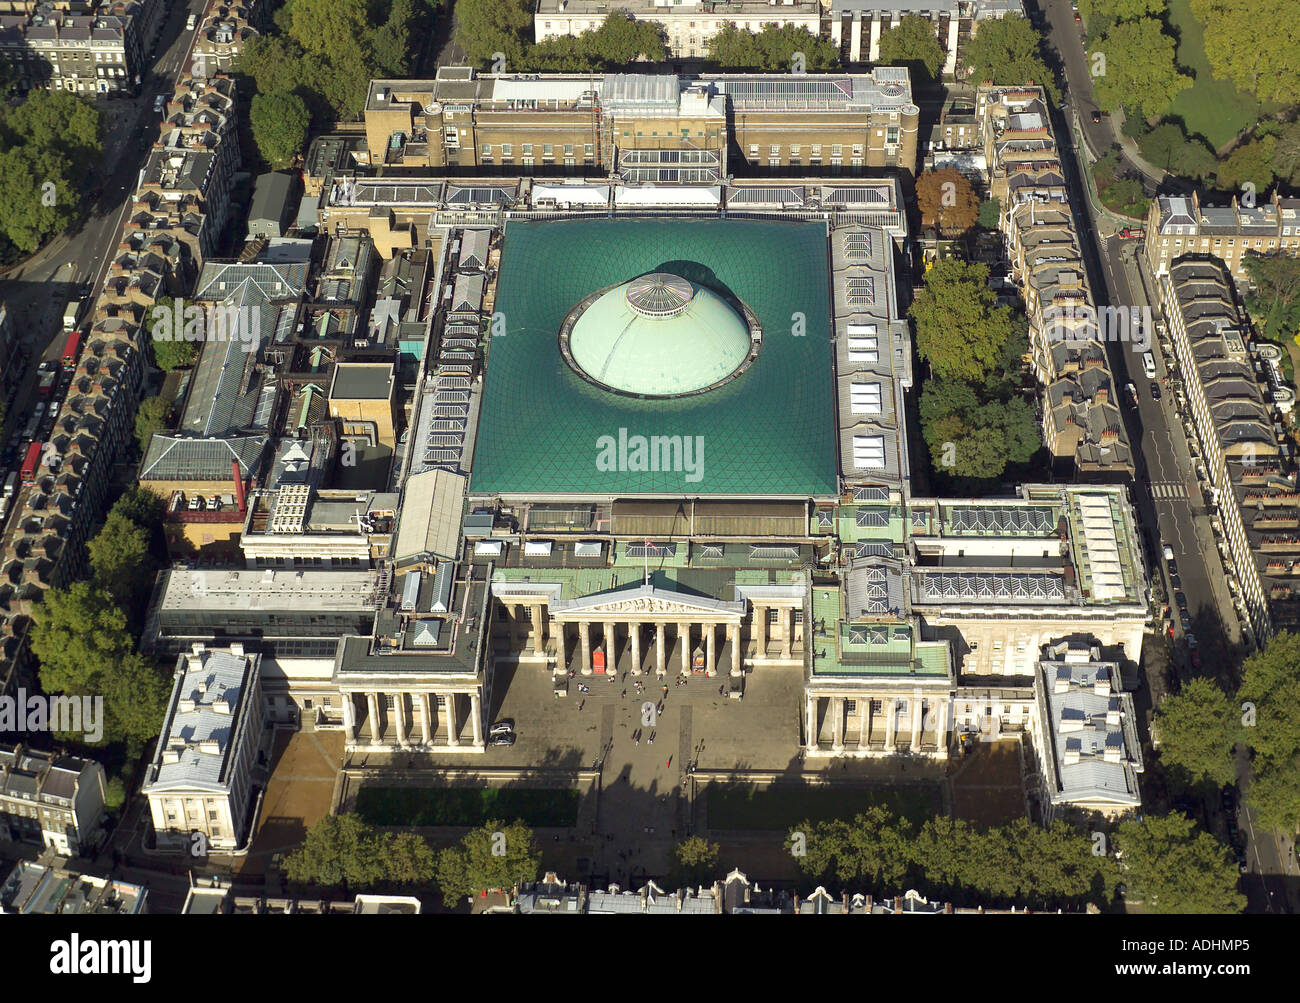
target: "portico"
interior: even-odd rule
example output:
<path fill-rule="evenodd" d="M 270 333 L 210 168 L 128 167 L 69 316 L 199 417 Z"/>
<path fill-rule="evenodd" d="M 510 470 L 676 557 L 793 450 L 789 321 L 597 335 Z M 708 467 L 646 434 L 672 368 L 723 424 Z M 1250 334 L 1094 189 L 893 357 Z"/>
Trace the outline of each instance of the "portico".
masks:
<path fill-rule="evenodd" d="M 484 750 L 483 699 L 479 688 L 465 689 L 423 688 L 378 681 L 364 689 L 343 692 L 343 722 L 347 746 L 350 750 L 367 752 L 403 750 L 420 751 L 480 751 Z"/>

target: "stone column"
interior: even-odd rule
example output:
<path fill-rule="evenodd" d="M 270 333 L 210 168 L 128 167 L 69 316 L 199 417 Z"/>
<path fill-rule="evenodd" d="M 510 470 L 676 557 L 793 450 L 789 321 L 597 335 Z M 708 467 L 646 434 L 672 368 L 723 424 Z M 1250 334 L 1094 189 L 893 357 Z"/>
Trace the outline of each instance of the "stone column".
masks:
<path fill-rule="evenodd" d="M 662 622 L 657 622 L 656 627 L 656 677 L 663 677 L 666 673 L 666 625 Z"/>
<path fill-rule="evenodd" d="M 858 744 L 860 749 L 867 747 L 869 739 L 870 711 L 870 699 L 858 699 L 859 733 Z"/>
<path fill-rule="evenodd" d="M 728 623 L 727 627 L 729 636 L 731 660 L 730 676 L 735 677 L 740 677 L 743 671 L 740 641 L 741 625 L 737 623 Z"/>
<path fill-rule="evenodd" d="M 946 44 L 947 53 L 942 73 L 951 74 L 956 70 L 959 39 L 960 20 L 955 14 L 949 20 Z M 972 24 L 972 36 L 976 33 Z"/>
<path fill-rule="evenodd" d="M 642 624 L 632 620 L 629 624 L 629 634 L 631 650 L 631 673 L 638 676 L 642 674 L 641 655 L 641 636 Z"/>
<path fill-rule="evenodd" d="M 845 710 L 843 697 L 831 697 L 831 708 L 833 715 L 832 746 L 835 751 L 843 751 L 843 734 Z"/>
<path fill-rule="evenodd" d="M 922 716 L 921 712 L 922 698 L 920 690 L 913 693 L 911 710 L 912 716 L 912 732 L 911 747 L 913 751 L 919 751 L 921 740 Z"/>
<path fill-rule="evenodd" d="M 863 14 L 858 14 L 852 18 L 850 28 L 850 41 L 849 62 L 855 63 L 862 61 L 862 34 L 863 26 L 862 22 Z"/>
<path fill-rule="evenodd" d="M 679 640 L 682 646 L 682 669 L 683 673 L 688 675 L 692 672 L 691 655 L 691 625 L 688 623 L 679 623 L 678 628 Z"/>
<path fill-rule="evenodd" d="M 806 695 L 805 700 L 805 710 L 806 724 L 805 747 L 811 749 L 817 747 L 816 714 L 819 698 L 814 695 Z"/>
<path fill-rule="evenodd" d="M 382 741 L 381 735 L 378 702 L 378 694 L 374 692 L 368 692 L 367 697 L 371 736 L 376 745 Z"/>
<path fill-rule="evenodd" d="M 882 30 L 883 15 L 875 15 L 871 20 L 868 41 L 866 61 L 875 63 L 879 58 L 879 42 Z M 858 61 L 863 59 L 859 52 Z"/>
<path fill-rule="evenodd" d="M 793 626 L 793 610 L 789 609 L 782 609 L 780 612 L 781 621 L 784 631 L 784 635 L 782 643 L 782 654 L 783 658 L 788 659 L 792 657 Z"/>
<path fill-rule="evenodd" d="M 420 697 L 422 741 L 425 746 L 431 745 L 431 719 L 430 697 L 428 693 L 420 693 Z"/>
<path fill-rule="evenodd" d="M 706 652 L 706 675 L 710 677 L 716 676 L 715 649 L 715 641 L 716 623 L 709 622 L 702 624 L 702 628 L 705 632 Z"/>
<path fill-rule="evenodd" d="M 948 742 L 946 738 L 948 705 L 946 700 L 941 699 L 934 713 L 934 725 L 936 748 L 941 753 L 946 751 Z"/>
<path fill-rule="evenodd" d="M 396 739 L 398 746 L 405 748 L 407 744 L 407 723 L 405 702 L 407 694 L 399 691 L 394 696 L 394 703 L 396 722 Z"/>
<path fill-rule="evenodd" d="M 895 751 L 896 745 L 896 735 L 897 701 L 895 697 L 891 696 L 884 701 L 887 710 L 885 751 L 891 753 Z"/>
<path fill-rule="evenodd" d="M 603 641 L 606 661 L 606 674 L 616 674 L 616 655 L 615 624 L 607 622 L 603 624 L 604 637 Z"/>
<path fill-rule="evenodd" d="M 540 604 L 531 607 L 533 634 L 533 654 L 540 656 L 545 654 L 543 612 L 543 608 Z"/>
<path fill-rule="evenodd" d="M 755 606 L 753 613 L 753 625 L 756 644 L 756 658 L 761 659 L 766 657 L 768 617 L 768 607 Z"/>
<path fill-rule="evenodd" d="M 456 694 L 448 692 L 445 696 L 445 702 L 448 725 L 448 742 L 450 746 L 458 746 L 459 742 L 455 700 L 456 700 Z"/>
<path fill-rule="evenodd" d="M 476 746 L 483 746 L 483 733 L 481 716 L 481 701 L 478 693 L 471 694 L 471 721 L 472 725 L 473 741 Z"/>
<path fill-rule="evenodd" d="M 584 675 L 592 675 L 590 640 L 590 624 L 586 621 L 580 621 L 578 625 L 580 641 L 580 672 Z"/>
<path fill-rule="evenodd" d="M 343 720 L 346 738 L 350 742 L 354 742 L 357 737 L 357 725 L 352 693 L 343 693 Z"/>

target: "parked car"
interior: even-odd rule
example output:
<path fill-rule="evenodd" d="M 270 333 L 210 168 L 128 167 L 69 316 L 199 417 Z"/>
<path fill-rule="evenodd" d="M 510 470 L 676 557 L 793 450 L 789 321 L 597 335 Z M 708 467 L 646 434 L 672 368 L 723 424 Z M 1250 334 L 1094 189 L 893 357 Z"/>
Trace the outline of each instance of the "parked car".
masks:
<path fill-rule="evenodd" d="M 1158 384 L 1152 381 L 1149 386 L 1150 393 L 1153 400 L 1158 401 L 1162 399 L 1162 392 Z"/>
<path fill-rule="evenodd" d="M 1179 591 L 1175 593 L 1175 603 L 1181 611 L 1186 611 L 1188 608 L 1188 602 L 1184 592 Z"/>
<path fill-rule="evenodd" d="M 1149 380 L 1154 380 L 1157 375 L 1154 358 L 1151 352 L 1148 351 L 1142 355 L 1142 360 L 1144 372 Z"/>
<path fill-rule="evenodd" d="M 191 30 L 196 27 L 197 15 L 193 13 L 190 13 L 187 18 L 186 23 L 186 29 Z"/>
<path fill-rule="evenodd" d="M 1186 641 L 1189 649 L 1197 647 L 1198 641 L 1195 635 L 1190 632 L 1186 634 Z M 1194 662 L 1194 664 L 1200 664 L 1195 662 Z"/>
<path fill-rule="evenodd" d="M 489 735 L 508 734 L 514 732 L 514 721 L 511 719 L 504 719 L 491 725 L 489 729 Z"/>
<path fill-rule="evenodd" d="M 491 746 L 514 746 L 517 737 L 512 733 L 504 733 L 489 736 L 487 744 Z"/>
<path fill-rule="evenodd" d="M 1095 109 L 1091 114 L 1091 119 L 1094 124 L 1099 124 L 1102 119 L 1101 113 Z"/>
<path fill-rule="evenodd" d="M 1191 631 L 1191 620 L 1189 615 L 1185 611 L 1180 611 L 1180 615 L 1179 619 L 1182 627 L 1185 632 Z"/>
<path fill-rule="evenodd" d="M 1131 382 L 1126 385 L 1126 390 L 1129 396 L 1130 404 L 1135 407 L 1138 406 L 1139 400 L 1136 386 Z"/>
<path fill-rule="evenodd" d="M 155 98 L 153 108 L 154 113 L 160 113 L 164 110 L 166 99 L 165 95 L 160 93 Z"/>

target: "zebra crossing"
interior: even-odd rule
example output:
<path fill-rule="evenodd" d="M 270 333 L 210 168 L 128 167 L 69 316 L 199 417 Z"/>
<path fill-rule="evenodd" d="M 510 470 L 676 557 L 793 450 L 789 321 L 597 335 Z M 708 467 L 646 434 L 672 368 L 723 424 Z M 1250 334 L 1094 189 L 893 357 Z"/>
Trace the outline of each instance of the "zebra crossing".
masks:
<path fill-rule="evenodd" d="M 1151 487 L 1153 496 L 1158 499 L 1188 498 L 1188 494 L 1184 484 L 1180 482 L 1152 482 Z"/>

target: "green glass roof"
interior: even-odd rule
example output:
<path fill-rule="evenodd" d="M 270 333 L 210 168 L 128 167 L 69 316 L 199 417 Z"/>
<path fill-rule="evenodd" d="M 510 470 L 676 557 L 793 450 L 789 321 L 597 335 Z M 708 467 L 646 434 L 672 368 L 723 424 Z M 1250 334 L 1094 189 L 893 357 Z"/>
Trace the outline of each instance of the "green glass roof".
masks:
<path fill-rule="evenodd" d="M 491 339 L 471 482 L 473 492 L 510 494 L 833 495 L 836 491 L 835 417 L 829 332 L 827 243 L 824 224 L 711 219 L 695 220 L 639 218 L 544 222 L 515 220 L 507 224 L 495 305 L 498 334 Z M 677 275 L 718 294 L 717 303 L 729 310 L 733 296 L 754 312 L 763 331 L 762 350 L 749 368 L 717 389 L 681 398 L 641 399 L 603 390 L 573 371 L 560 354 L 558 333 L 565 318 L 585 296 L 656 271 Z"/>
<path fill-rule="evenodd" d="M 639 311 L 633 303 L 638 283 L 644 284 L 650 297 L 666 288 L 653 282 L 653 275 L 648 283 L 642 280 L 621 284 L 603 294 L 584 309 L 574 325 L 569 344 L 575 362 L 588 376 L 607 386 L 628 393 L 661 397 L 701 390 L 728 377 L 745 361 L 751 345 L 745 320 L 717 294 L 677 278 L 680 287 L 665 290 L 679 293 L 681 298 L 669 303 L 661 296 L 657 315 Z"/>

